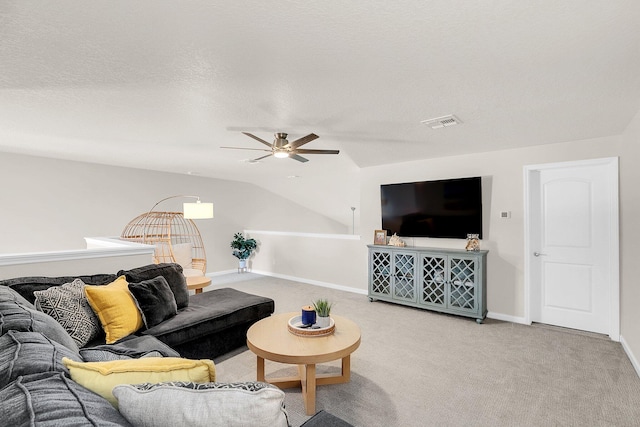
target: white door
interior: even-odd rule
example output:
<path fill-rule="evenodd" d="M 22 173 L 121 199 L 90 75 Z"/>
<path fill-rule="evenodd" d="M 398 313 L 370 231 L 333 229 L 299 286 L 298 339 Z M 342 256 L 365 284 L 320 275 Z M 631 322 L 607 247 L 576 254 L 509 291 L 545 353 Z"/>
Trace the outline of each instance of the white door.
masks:
<path fill-rule="evenodd" d="M 530 307 L 531 321 L 611 335 L 613 339 L 618 339 L 619 321 L 617 264 L 618 260 L 617 173 L 617 159 L 604 159 L 605 161 L 576 162 L 541 166 L 529 169 L 528 182 L 528 201 L 529 227 L 528 244 Z"/>

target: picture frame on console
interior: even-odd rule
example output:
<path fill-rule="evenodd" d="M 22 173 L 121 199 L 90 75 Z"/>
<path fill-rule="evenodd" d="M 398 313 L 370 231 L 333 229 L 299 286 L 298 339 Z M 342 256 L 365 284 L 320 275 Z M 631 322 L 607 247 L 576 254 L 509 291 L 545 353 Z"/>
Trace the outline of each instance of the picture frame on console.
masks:
<path fill-rule="evenodd" d="M 387 230 L 375 230 L 374 233 L 374 245 L 386 245 L 387 237 Z"/>

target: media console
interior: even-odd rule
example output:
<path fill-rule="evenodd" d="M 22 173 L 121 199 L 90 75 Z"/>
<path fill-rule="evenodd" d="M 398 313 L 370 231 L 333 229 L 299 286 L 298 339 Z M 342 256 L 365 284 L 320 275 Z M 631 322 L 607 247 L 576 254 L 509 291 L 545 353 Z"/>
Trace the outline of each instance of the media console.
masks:
<path fill-rule="evenodd" d="M 370 301 L 381 300 L 441 312 L 475 318 L 478 323 L 482 323 L 487 314 L 486 301 L 486 259 L 488 251 L 468 251 L 451 249 L 384 246 L 380 245 L 369 245 L 369 277 L 368 294 Z"/>

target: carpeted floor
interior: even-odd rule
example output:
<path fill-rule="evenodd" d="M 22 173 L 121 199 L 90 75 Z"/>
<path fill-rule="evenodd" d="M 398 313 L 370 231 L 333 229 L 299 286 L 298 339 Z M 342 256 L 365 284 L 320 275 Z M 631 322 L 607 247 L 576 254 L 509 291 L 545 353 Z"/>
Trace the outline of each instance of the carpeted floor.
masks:
<path fill-rule="evenodd" d="M 276 301 L 276 313 L 295 311 L 321 297 L 326 297 L 335 302 L 333 312 L 350 318 L 361 326 L 362 342 L 351 358 L 351 383 L 319 386 L 317 392 L 316 410 L 324 409 L 357 426 L 633 426 L 640 425 L 640 380 L 620 345 L 603 336 L 544 326 L 526 326 L 488 319 L 480 326 L 472 319 L 446 315 L 380 302 L 371 303 L 362 295 L 252 274 L 240 274 L 214 278 L 214 287 L 226 286 L 272 298 Z M 218 381 L 236 381 L 255 380 L 255 356 L 246 347 L 215 360 Z M 299 389 L 287 389 L 285 401 L 292 425 L 299 426 L 306 418 Z M 295 375 L 295 367 L 267 361 L 267 375 Z M 318 366 L 318 372 L 339 372 L 339 363 Z"/>

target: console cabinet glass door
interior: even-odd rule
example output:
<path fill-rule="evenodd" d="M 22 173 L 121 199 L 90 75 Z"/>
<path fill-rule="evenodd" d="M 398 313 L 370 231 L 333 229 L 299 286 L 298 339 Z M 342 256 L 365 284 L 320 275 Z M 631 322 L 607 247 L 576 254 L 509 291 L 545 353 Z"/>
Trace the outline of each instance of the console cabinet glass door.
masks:
<path fill-rule="evenodd" d="M 381 250 L 377 249 L 370 252 L 370 291 L 372 295 L 383 296 L 391 296 L 392 261 L 392 252 L 389 250 Z"/>
<path fill-rule="evenodd" d="M 392 279 L 393 298 L 399 300 L 416 302 L 416 254 L 412 252 L 403 252 L 397 251 L 393 253 L 393 281 Z"/>
<path fill-rule="evenodd" d="M 474 313 L 478 311 L 478 265 L 475 258 L 471 257 L 455 256 L 450 256 L 448 268 L 449 274 L 448 281 L 449 289 L 447 301 L 448 307 L 454 309 L 462 311 L 466 311 Z"/>
<path fill-rule="evenodd" d="M 486 306 L 486 263 L 488 250 L 469 252 L 462 250 L 439 248 L 397 248 L 369 245 L 369 298 L 372 302 L 377 299 L 420 308 L 475 318 L 478 323 L 482 323 L 487 313 Z"/>
<path fill-rule="evenodd" d="M 443 256 L 433 255 L 421 255 L 421 281 L 419 302 L 426 305 L 433 306 L 446 307 L 446 299 L 447 267 L 447 258 Z"/>

